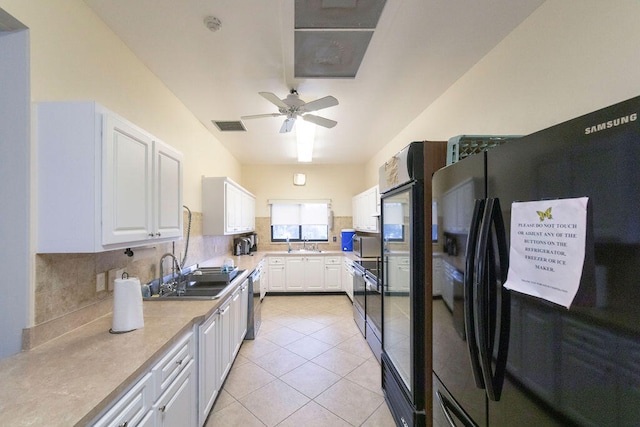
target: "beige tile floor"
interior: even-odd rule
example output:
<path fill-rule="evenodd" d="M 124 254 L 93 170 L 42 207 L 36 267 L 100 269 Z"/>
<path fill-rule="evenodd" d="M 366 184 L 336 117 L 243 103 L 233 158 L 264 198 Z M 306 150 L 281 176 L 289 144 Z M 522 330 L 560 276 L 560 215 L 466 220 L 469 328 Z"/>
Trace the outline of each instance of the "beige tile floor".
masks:
<path fill-rule="evenodd" d="M 383 397 L 380 381 L 380 366 L 353 321 L 351 301 L 344 295 L 281 296 L 267 295 L 262 304 L 262 325 L 256 340 L 244 342 L 206 423 L 207 427 L 220 426 L 339 427 L 346 426 L 391 427 L 395 424 Z"/>

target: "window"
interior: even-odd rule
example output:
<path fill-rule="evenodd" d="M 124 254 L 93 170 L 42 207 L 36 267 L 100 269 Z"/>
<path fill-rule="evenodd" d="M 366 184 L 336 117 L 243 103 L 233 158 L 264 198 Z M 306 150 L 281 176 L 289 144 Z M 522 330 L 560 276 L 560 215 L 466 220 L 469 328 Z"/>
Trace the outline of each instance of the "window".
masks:
<path fill-rule="evenodd" d="M 274 242 L 284 242 L 288 240 L 291 242 L 307 240 L 324 242 L 328 241 L 328 231 L 329 203 L 284 202 L 273 202 L 271 205 L 271 240 Z"/>

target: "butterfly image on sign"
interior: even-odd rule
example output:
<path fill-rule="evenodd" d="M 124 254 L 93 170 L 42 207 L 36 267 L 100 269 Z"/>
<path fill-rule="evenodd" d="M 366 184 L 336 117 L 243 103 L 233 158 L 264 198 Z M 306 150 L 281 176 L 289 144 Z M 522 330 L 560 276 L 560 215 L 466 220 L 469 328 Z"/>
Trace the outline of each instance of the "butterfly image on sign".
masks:
<path fill-rule="evenodd" d="M 553 219 L 552 216 L 551 212 L 552 208 L 550 207 L 543 212 L 541 211 L 536 211 L 539 217 L 541 222 L 545 220 L 545 218 L 549 219 Z"/>

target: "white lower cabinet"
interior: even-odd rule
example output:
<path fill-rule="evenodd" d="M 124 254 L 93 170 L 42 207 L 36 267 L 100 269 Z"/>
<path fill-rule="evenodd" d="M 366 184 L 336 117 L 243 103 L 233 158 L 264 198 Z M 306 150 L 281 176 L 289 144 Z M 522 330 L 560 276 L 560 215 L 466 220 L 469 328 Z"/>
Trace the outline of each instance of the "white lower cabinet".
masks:
<path fill-rule="evenodd" d="M 345 256 L 343 262 L 342 280 L 343 288 L 348 297 L 353 301 L 353 279 L 354 275 L 353 270 L 353 261 Z"/>
<path fill-rule="evenodd" d="M 145 427 L 177 426 L 192 427 L 203 426 L 236 357 L 247 330 L 248 301 L 249 295 L 248 278 L 203 322 L 182 337 L 128 390 L 90 425 L 104 427 L 140 426 Z"/>
<path fill-rule="evenodd" d="M 111 426 L 115 427 L 128 426 L 175 426 L 196 427 L 196 411 L 197 403 L 195 367 L 195 336 L 191 331 L 186 334 L 132 387 L 108 409 L 106 413 L 98 418 L 91 426 Z"/>
<path fill-rule="evenodd" d="M 220 309 L 219 343 L 220 349 L 220 358 L 219 362 L 218 373 L 220 384 L 222 384 L 230 370 L 232 359 L 232 348 L 231 344 L 232 330 L 232 319 L 231 302 L 229 299 Z"/>
<path fill-rule="evenodd" d="M 329 257 L 324 257 L 324 290 L 332 292 L 337 292 L 342 290 L 342 263 L 341 261 L 342 257 L 338 256 L 333 256 Z"/>
<path fill-rule="evenodd" d="M 284 257 L 268 257 L 268 270 L 267 274 L 268 278 L 268 292 L 285 292 L 285 261 Z"/>
<path fill-rule="evenodd" d="M 324 291 L 324 257 L 318 256 L 303 257 L 295 256 L 286 258 L 286 276 L 285 280 L 287 292 L 319 292 Z"/>
<path fill-rule="evenodd" d="M 142 377 L 124 396 L 115 403 L 111 409 L 94 424 L 95 427 L 118 426 L 127 426 L 150 425 L 144 423 L 154 421 L 152 410 L 151 412 L 152 396 L 152 377 L 151 372 Z"/>
<path fill-rule="evenodd" d="M 197 401 L 196 389 L 195 360 L 190 360 L 187 365 L 170 385 L 166 391 L 156 402 L 153 406 L 153 409 L 156 414 L 156 427 L 192 426 L 196 425 L 196 406 Z"/>
<path fill-rule="evenodd" d="M 219 331 L 220 323 L 220 311 L 216 310 L 203 324 L 199 326 L 199 364 L 199 400 L 200 404 L 198 408 L 198 425 L 203 425 L 218 395 L 218 392 L 221 385 L 218 373 L 218 368 L 220 357 L 220 335 Z"/>

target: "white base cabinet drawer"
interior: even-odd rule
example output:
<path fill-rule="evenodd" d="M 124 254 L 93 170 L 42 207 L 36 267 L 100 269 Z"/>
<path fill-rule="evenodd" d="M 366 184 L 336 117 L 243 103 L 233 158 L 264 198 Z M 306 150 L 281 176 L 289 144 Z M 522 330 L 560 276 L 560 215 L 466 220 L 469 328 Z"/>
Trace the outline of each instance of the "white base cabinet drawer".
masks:
<path fill-rule="evenodd" d="M 195 356 L 195 340 L 193 332 L 189 332 L 185 337 L 178 342 L 152 369 L 152 373 L 155 379 L 155 396 L 159 396 L 172 382 Z"/>
<path fill-rule="evenodd" d="M 98 419 L 94 426 L 97 427 L 111 427 L 147 425 L 153 425 L 144 423 L 152 419 L 152 412 L 150 411 L 152 402 L 152 377 L 151 373 L 147 373 L 144 377 L 119 400 L 105 415 Z"/>
<path fill-rule="evenodd" d="M 156 415 L 156 427 L 160 427 L 165 426 L 169 427 L 180 426 L 191 427 L 196 426 L 196 406 L 197 398 L 196 391 L 195 362 L 191 359 L 186 366 L 178 376 L 170 385 L 164 393 L 153 406 L 154 411 Z"/>

